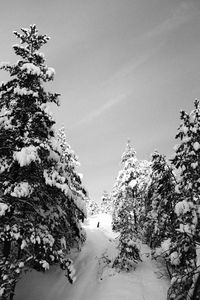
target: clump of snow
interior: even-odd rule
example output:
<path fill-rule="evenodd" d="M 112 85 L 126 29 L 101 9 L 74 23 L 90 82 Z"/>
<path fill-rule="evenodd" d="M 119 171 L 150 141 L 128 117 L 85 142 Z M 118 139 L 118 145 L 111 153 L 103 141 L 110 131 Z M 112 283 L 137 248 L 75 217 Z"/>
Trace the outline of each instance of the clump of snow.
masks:
<path fill-rule="evenodd" d="M 24 249 L 27 245 L 26 241 L 24 240 L 22 240 L 21 247 L 21 249 Z"/>
<path fill-rule="evenodd" d="M 194 162 L 196 163 L 191 163 L 191 167 L 194 169 L 196 169 L 198 165 L 198 162 Z"/>
<path fill-rule="evenodd" d="M 186 213 L 190 211 L 193 206 L 194 206 L 193 203 L 185 200 L 178 202 L 175 207 L 175 212 L 177 216 L 179 216 Z"/>
<path fill-rule="evenodd" d="M 25 87 L 21 88 L 18 86 L 16 87 L 15 87 L 13 92 L 18 95 L 22 95 L 20 96 L 27 95 L 32 95 L 34 97 L 38 97 L 38 92 L 35 92 L 31 90 L 29 90 L 26 88 Z"/>
<path fill-rule="evenodd" d="M 180 228 L 176 230 L 180 232 L 187 233 L 189 235 L 194 234 L 196 226 L 194 224 L 190 225 L 192 224 L 180 224 L 179 227 Z"/>
<path fill-rule="evenodd" d="M 134 179 L 130 181 L 129 186 L 133 189 L 137 184 L 137 180 L 135 179 Z"/>
<path fill-rule="evenodd" d="M 55 73 L 55 72 L 54 68 L 50 67 L 49 66 L 46 72 L 46 75 L 48 79 L 52 79 L 54 77 Z"/>
<path fill-rule="evenodd" d="M 43 52 L 35 51 L 34 53 L 35 55 L 40 57 L 44 59 L 45 57 L 44 53 Z"/>
<path fill-rule="evenodd" d="M 5 127 L 3 128 L 7 130 L 9 129 L 12 129 L 13 127 L 13 125 L 11 123 L 13 119 L 14 118 L 10 116 L 8 112 L 5 112 L 5 114 L 1 116 L 0 121 L 0 125 Z"/>
<path fill-rule="evenodd" d="M 22 67 L 21 68 L 22 71 L 26 71 L 28 74 L 40 76 L 41 72 L 39 67 L 35 66 L 33 63 L 24 63 Z"/>
<path fill-rule="evenodd" d="M 0 217 L 4 215 L 5 215 L 6 211 L 9 209 L 8 205 L 2 202 L 0 202 Z"/>
<path fill-rule="evenodd" d="M 42 111 L 46 112 L 47 114 L 50 114 L 49 110 L 48 110 L 48 107 L 46 103 L 43 103 L 40 105 L 40 107 Z M 51 113 L 51 114 L 53 114 Z"/>
<path fill-rule="evenodd" d="M 49 268 L 49 263 L 45 260 L 41 260 L 40 263 L 42 266 L 44 270 L 48 270 Z"/>
<path fill-rule="evenodd" d="M 59 173 L 55 170 L 50 173 L 50 172 L 47 171 L 49 170 L 44 170 L 43 175 L 45 179 L 46 184 L 51 186 L 55 186 L 60 189 L 64 192 L 67 193 L 69 188 L 68 189 L 68 185 L 65 182 L 65 177 L 59 175 Z"/>
<path fill-rule="evenodd" d="M 193 127 L 191 130 L 192 132 L 197 133 L 197 129 L 198 131 L 197 127 Z"/>
<path fill-rule="evenodd" d="M 28 165 L 33 161 L 39 161 L 40 163 L 40 159 L 38 155 L 37 148 L 37 147 L 31 145 L 27 147 L 23 147 L 20 151 L 15 151 L 13 155 L 14 160 L 18 161 L 21 167 Z"/>
<path fill-rule="evenodd" d="M 179 265 L 180 263 L 179 255 L 177 251 L 175 251 L 171 253 L 170 256 L 170 260 L 172 265 Z"/>
<path fill-rule="evenodd" d="M 166 255 L 169 251 L 171 244 L 171 239 L 169 238 L 165 240 L 161 243 L 161 247 L 162 251 L 166 253 Z"/>
<path fill-rule="evenodd" d="M 36 244 L 36 243 L 40 244 L 41 242 L 45 245 L 46 244 L 50 245 L 52 247 L 55 241 L 52 235 L 46 230 L 44 229 L 46 228 L 40 228 L 35 231 L 37 232 L 33 232 L 31 235 L 30 239 L 31 243 Z"/>
<path fill-rule="evenodd" d="M 0 175 L 2 173 L 9 168 L 9 165 L 5 157 L 1 158 L 0 159 Z"/>
<path fill-rule="evenodd" d="M 13 191 L 11 192 L 11 196 L 20 198 L 23 197 L 27 197 L 31 195 L 32 191 L 32 189 L 28 182 L 21 182 L 19 183 L 15 186 Z"/>
<path fill-rule="evenodd" d="M 200 145 L 199 142 L 196 141 L 193 145 L 194 150 L 197 151 L 200 149 Z"/>
<path fill-rule="evenodd" d="M 18 266 L 20 267 L 18 268 L 23 268 L 24 266 L 24 262 L 20 262 Z"/>
<path fill-rule="evenodd" d="M 13 49 L 19 49 L 28 51 L 28 45 L 24 45 L 23 47 L 23 45 L 15 44 L 11 47 L 13 47 Z M 16 31 L 13 31 L 14 34 Z"/>

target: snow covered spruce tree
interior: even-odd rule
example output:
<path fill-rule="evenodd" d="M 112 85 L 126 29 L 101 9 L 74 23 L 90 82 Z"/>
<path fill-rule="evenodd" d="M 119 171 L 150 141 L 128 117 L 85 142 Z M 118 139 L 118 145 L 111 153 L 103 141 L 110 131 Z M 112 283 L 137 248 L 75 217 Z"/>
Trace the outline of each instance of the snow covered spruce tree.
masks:
<path fill-rule="evenodd" d="M 150 180 L 148 186 L 145 205 L 146 214 L 145 231 L 146 241 L 152 249 L 153 248 L 160 247 L 162 242 L 167 239 L 171 236 L 172 229 L 174 225 L 175 214 L 174 209 L 176 196 L 175 195 L 175 189 L 176 179 L 171 166 L 169 164 L 164 156 L 155 151 L 152 156 Z"/>
<path fill-rule="evenodd" d="M 137 233 L 136 216 L 134 208 L 134 204 L 132 192 L 131 188 L 127 188 L 123 194 L 123 201 L 119 209 L 118 213 L 118 217 L 120 220 L 120 227 L 119 246 L 118 244 L 119 253 L 115 260 L 114 259 L 113 267 L 124 270 L 129 271 L 134 267 L 137 262 L 141 260 L 139 250 L 137 243 Z"/>
<path fill-rule="evenodd" d="M 132 165 L 137 163 L 136 153 L 130 143 L 130 140 L 128 140 L 125 151 L 122 155 L 121 160 L 121 164 L 122 168 L 119 172 L 115 182 L 113 188 L 111 195 L 113 204 L 112 225 L 112 227 L 115 232 L 119 232 L 121 227 L 120 223 L 121 219 L 118 213 L 121 207 L 124 200 L 125 180 L 125 175 L 127 167 L 126 166 L 127 161 L 132 161 Z"/>
<path fill-rule="evenodd" d="M 84 241 L 86 237 L 85 233 L 80 225 L 80 219 L 83 222 L 87 214 L 86 211 L 86 204 L 87 192 L 84 187 L 81 180 L 82 175 L 77 173 L 77 169 L 80 165 L 78 158 L 67 141 L 65 132 L 64 128 L 61 128 L 58 133 L 58 141 L 61 148 L 61 154 L 60 161 L 58 164 L 58 168 L 59 174 L 64 177 L 68 187 L 67 195 L 70 199 L 74 199 L 68 205 L 70 209 L 66 210 L 69 214 L 67 218 L 68 222 L 71 224 L 74 231 L 66 233 L 67 237 L 66 241 L 69 245 L 69 248 L 74 243 L 78 245 Z M 70 238 L 69 234 L 71 236 L 71 240 Z"/>
<path fill-rule="evenodd" d="M 98 204 L 92 199 L 88 197 L 87 196 L 86 201 L 87 215 L 89 216 L 90 214 L 90 216 L 94 215 L 99 214 L 100 210 L 100 208 Z"/>
<path fill-rule="evenodd" d="M 101 198 L 100 209 L 102 213 L 104 213 L 108 214 L 112 212 L 112 206 L 111 197 L 107 191 L 103 191 L 102 197 Z"/>
<path fill-rule="evenodd" d="M 14 65 L 4 63 L 1 68 L 9 72 L 11 77 L 9 81 L 0 85 L 0 107 L 1 111 L 0 124 L 0 223 L 0 294 L 3 299 L 13 299 L 15 285 L 24 266 L 32 267 L 38 270 L 47 270 L 51 264 L 58 262 L 65 268 L 69 279 L 73 281 L 73 273 L 70 260 L 65 259 L 65 254 L 73 244 L 74 240 L 81 237 L 80 227 L 78 219 L 84 219 L 83 190 L 78 188 L 80 180 L 71 166 L 72 160 L 68 165 L 67 157 L 63 168 L 63 150 L 56 138 L 53 126 L 55 122 L 47 107 L 47 103 L 58 103 L 58 94 L 44 91 L 44 83 L 54 79 L 54 70 L 46 66 L 44 56 L 39 50 L 50 39 L 45 35 L 39 35 L 35 25 L 31 25 L 29 29 L 22 29 L 22 33 L 13 32 L 20 39 L 21 45 L 14 45 L 13 49 L 20 58 Z"/>
<path fill-rule="evenodd" d="M 200 108 L 199 101 L 195 100 L 194 105 L 194 109 L 189 115 L 185 111 L 181 111 L 181 123 L 176 136 L 180 143 L 176 146 L 176 152 L 172 162 L 179 172 L 180 178 L 176 189 L 179 194 L 179 199 L 175 207 L 176 220 L 174 224 L 175 230 L 169 248 L 169 258 L 175 269 L 173 275 L 171 287 L 168 294 L 168 299 L 199 299 L 199 295 L 197 295 L 200 272 L 200 224 L 199 220 L 200 214 L 200 134 Z"/>
<path fill-rule="evenodd" d="M 113 214 L 115 218 L 113 221 L 113 227 L 120 233 L 119 242 L 119 255 L 115 260 L 113 266 L 121 269 L 130 270 L 140 259 L 139 251 L 137 243 L 140 236 L 140 219 L 143 213 L 144 207 L 144 199 L 142 195 L 145 185 L 144 178 L 148 178 L 146 172 L 148 168 L 147 166 L 148 164 L 143 161 L 139 161 L 136 157 L 136 153 L 134 149 L 130 146 L 130 141 L 128 141 L 126 149 L 122 157 L 121 161 L 122 165 L 122 169 L 119 173 L 117 180 L 117 184 L 114 189 L 115 190 L 114 207 L 114 212 Z M 115 192 L 118 191 L 119 195 Z"/>

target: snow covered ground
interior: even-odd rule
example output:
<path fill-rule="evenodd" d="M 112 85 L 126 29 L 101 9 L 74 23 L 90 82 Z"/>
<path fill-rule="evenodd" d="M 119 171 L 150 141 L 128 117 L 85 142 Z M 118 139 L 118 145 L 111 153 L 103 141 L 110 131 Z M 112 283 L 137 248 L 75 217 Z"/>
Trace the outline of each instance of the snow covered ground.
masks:
<path fill-rule="evenodd" d="M 111 227 L 111 216 L 102 214 L 91 218 L 86 222 L 85 227 L 87 234 L 87 240 L 81 251 L 77 256 L 75 260 L 75 264 L 77 280 L 73 285 L 68 283 L 63 271 L 55 266 L 45 273 L 41 273 L 34 271 L 27 273 L 25 277 L 21 279 L 17 286 L 16 293 L 14 300 L 105 300 L 165 300 L 166 298 L 169 282 L 165 276 L 160 276 L 160 269 L 158 265 L 150 259 L 150 252 L 147 246 L 141 244 L 142 259 L 143 261 L 138 264 L 135 271 L 128 273 L 118 273 L 110 267 L 117 253 L 116 246 L 116 239 L 117 235 L 112 232 Z M 97 228 L 98 220 L 101 227 Z"/>

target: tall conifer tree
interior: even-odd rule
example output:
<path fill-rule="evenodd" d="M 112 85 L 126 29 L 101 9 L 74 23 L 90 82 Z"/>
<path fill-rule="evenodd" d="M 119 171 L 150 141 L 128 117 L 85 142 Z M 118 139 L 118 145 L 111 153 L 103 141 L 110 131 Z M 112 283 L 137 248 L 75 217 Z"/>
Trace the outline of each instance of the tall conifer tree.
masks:
<path fill-rule="evenodd" d="M 122 170 L 119 172 L 113 193 L 114 199 L 113 224 L 114 230 L 120 233 L 118 249 L 119 247 L 119 254 L 115 260 L 113 266 L 121 269 L 130 270 L 140 259 L 139 250 L 137 245 L 138 231 L 138 221 L 140 206 L 137 202 L 139 195 L 139 188 L 140 184 L 139 177 L 141 174 L 140 163 L 136 157 L 136 153 L 128 140 L 126 148 L 121 160 Z"/>
<path fill-rule="evenodd" d="M 104 191 L 101 199 L 100 208 L 102 213 L 111 213 L 112 211 L 112 206 L 111 197 L 107 191 Z"/>
<path fill-rule="evenodd" d="M 181 111 L 181 123 L 176 138 L 180 143 L 176 146 L 176 152 L 172 162 L 179 173 L 180 178 L 176 188 L 176 190 L 179 195 L 175 208 L 175 213 L 177 217 L 174 223 L 175 232 L 172 238 L 170 247 L 169 258 L 172 264 L 176 265 L 171 287 L 169 293 L 169 299 L 187 299 L 198 299 L 198 295 L 192 295 L 198 281 L 200 264 L 200 254 L 199 250 L 200 238 L 200 224 L 199 220 L 200 194 L 200 123 L 200 105 L 198 100 L 195 100 L 194 105 L 194 110 L 189 114 L 184 111 Z"/>
<path fill-rule="evenodd" d="M 145 202 L 146 210 L 146 223 L 145 221 L 147 243 L 153 248 L 160 247 L 162 242 L 170 237 L 172 230 L 175 217 L 174 206 L 175 208 L 175 191 L 176 179 L 173 173 L 172 167 L 169 164 L 164 156 L 155 151 L 152 156 L 151 174 L 146 197 L 146 204 Z"/>
<path fill-rule="evenodd" d="M 73 275 L 72 269 L 70 269 L 71 261 L 65 259 L 64 255 L 69 249 L 73 240 L 80 234 L 78 219 L 84 217 L 83 198 L 74 196 L 70 182 L 69 174 L 64 174 L 60 167 L 62 163 L 63 152 L 57 139 L 53 126 L 55 122 L 47 107 L 48 103 L 58 103 L 58 93 L 45 92 L 44 83 L 53 80 L 55 72 L 53 68 L 49 68 L 45 63 L 44 54 L 39 51 L 42 46 L 48 42 L 49 38 L 45 35 L 39 35 L 35 25 L 31 25 L 29 29 L 22 28 L 22 33 L 13 32 L 20 41 L 20 45 L 14 45 L 13 49 L 20 59 L 14 64 L 4 63 L 0 68 L 10 73 L 10 80 L 0 86 L 0 169 L 0 244 L 0 295 L 5 299 L 13 297 L 14 288 L 20 273 L 24 266 L 30 266 L 40 270 L 47 270 L 52 263 L 59 262 L 67 269 L 67 275 Z M 69 234 L 71 239 L 69 245 L 65 242 Z"/>

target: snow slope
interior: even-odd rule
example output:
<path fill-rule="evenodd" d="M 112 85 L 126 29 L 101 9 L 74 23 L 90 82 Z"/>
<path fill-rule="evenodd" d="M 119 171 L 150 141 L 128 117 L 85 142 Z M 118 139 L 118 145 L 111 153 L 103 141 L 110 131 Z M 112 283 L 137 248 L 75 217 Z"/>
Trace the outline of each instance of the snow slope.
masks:
<path fill-rule="evenodd" d="M 34 271 L 27 273 L 25 277 L 21 279 L 17 286 L 15 300 L 106 300 L 165 300 L 169 283 L 165 277 L 159 278 L 159 274 L 160 270 L 156 264 L 150 260 L 149 249 L 145 245 L 141 245 L 142 258 L 142 262 L 138 264 L 135 271 L 128 273 L 118 273 L 110 267 L 117 253 L 116 246 L 116 235 L 111 230 L 111 217 L 103 214 L 90 218 L 85 226 L 87 233 L 87 240 L 82 250 L 77 256 L 75 260 L 75 264 L 77 280 L 73 285 L 67 282 L 63 272 L 55 266 L 45 273 L 41 273 Z M 97 228 L 98 220 L 101 227 Z"/>

